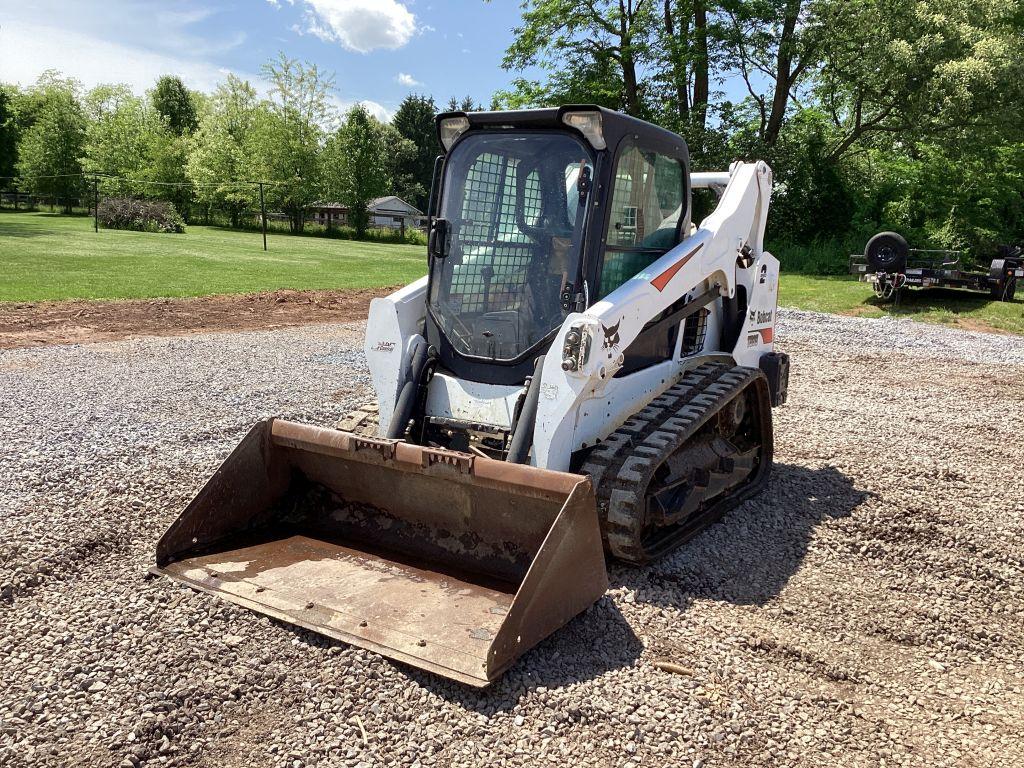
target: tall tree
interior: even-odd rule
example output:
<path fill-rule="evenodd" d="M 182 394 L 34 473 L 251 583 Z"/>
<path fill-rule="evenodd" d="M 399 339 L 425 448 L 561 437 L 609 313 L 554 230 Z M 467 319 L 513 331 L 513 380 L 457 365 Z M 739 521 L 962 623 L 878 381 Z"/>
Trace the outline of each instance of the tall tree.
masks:
<path fill-rule="evenodd" d="M 674 112 L 674 121 L 683 131 L 692 126 L 702 131 L 706 124 L 710 91 L 710 74 L 708 14 L 708 0 L 663 0 L 661 29 L 657 35 L 658 67 L 661 78 L 669 84 L 669 92 L 664 112 L 667 116 Z"/>
<path fill-rule="evenodd" d="M 432 97 L 410 94 L 402 101 L 390 123 L 400 136 L 411 143 L 413 151 L 397 161 L 394 172 L 396 193 L 421 210 L 426 210 L 435 159 L 439 152 L 435 123 L 437 108 Z M 398 191 L 398 187 L 402 187 L 402 195 Z"/>
<path fill-rule="evenodd" d="M 270 99 L 266 109 L 257 112 L 249 144 L 249 168 L 254 178 L 275 180 L 276 184 L 270 188 L 270 203 L 287 214 L 293 232 L 303 231 L 307 210 L 321 194 L 323 168 L 320 155 L 325 125 L 335 116 L 329 96 L 333 88 L 333 78 L 322 73 L 316 66 L 290 59 L 281 54 L 276 60 L 264 66 L 263 74 L 271 82 Z"/>
<path fill-rule="evenodd" d="M 472 96 L 467 95 L 460 100 L 453 96 L 449 100 L 446 106 L 446 111 L 452 112 L 456 111 L 469 112 L 481 111 L 481 106 L 475 102 Z"/>
<path fill-rule="evenodd" d="M 147 154 L 147 166 L 140 175 L 145 181 L 153 182 L 146 187 L 147 196 L 166 200 L 172 203 L 187 222 L 191 221 L 193 203 L 196 198 L 195 189 L 187 173 L 190 142 L 188 137 L 177 135 L 165 127 L 151 133 Z"/>
<path fill-rule="evenodd" d="M 334 117 L 334 111 L 329 97 L 334 88 L 334 79 L 332 75 L 320 71 L 316 65 L 288 58 L 283 53 L 279 53 L 278 58 L 261 66 L 261 72 L 271 83 L 270 98 L 275 110 L 287 115 L 291 119 L 297 119 L 318 127 L 322 126 L 330 119 Z"/>
<path fill-rule="evenodd" d="M 149 152 L 154 133 L 160 129 L 159 120 L 144 100 L 134 95 L 128 85 L 100 85 L 87 92 L 84 102 L 88 123 L 82 162 L 85 171 L 115 178 L 101 181 L 104 193 L 110 195 L 145 196 L 145 187 L 121 179 L 141 180 L 149 166 Z"/>
<path fill-rule="evenodd" d="M 654 0 L 525 0 L 522 26 L 515 29 L 515 40 L 507 50 L 502 65 L 508 70 L 522 70 L 536 66 L 555 72 L 561 70 L 570 81 L 574 70 L 585 72 L 614 72 L 613 87 L 620 93 L 620 108 L 634 116 L 646 116 L 649 110 L 640 76 L 642 68 L 651 56 L 650 36 L 656 17 Z M 558 94 L 541 90 L 539 94 L 545 101 L 554 101 Z"/>
<path fill-rule="evenodd" d="M 723 73 L 736 73 L 741 77 L 757 110 L 759 118 L 758 134 L 763 145 L 770 148 L 776 144 L 792 102 L 796 101 L 798 90 L 813 73 L 818 53 L 818 38 L 813 32 L 815 25 L 812 0 L 721 0 L 721 37 L 723 49 L 720 61 Z"/>
<path fill-rule="evenodd" d="M 218 208 L 227 212 L 232 226 L 238 226 L 243 212 L 255 203 L 255 186 L 244 182 L 252 180 L 247 175 L 247 147 L 259 107 L 256 91 L 251 84 L 229 74 L 226 81 L 218 86 L 191 142 L 186 168 L 186 176 L 196 187 L 197 198 L 207 209 Z"/>
<path fill-rule="evenodd" d="M 989 0 L 968 3 L 957 0 L 894 0 L 886 5 L 820 0 L 817 9 L 823 64 L 817 83 L 817 94 L 841 131 L 830 154 L 838 158 L 867 137 L 883 134 L 953 141 L 966 130 L 988 133 L 987 140 L 1018 133 L 1024 119 L 1024 59 L 1018 54 L 1024 34 L 1024 17 L 1018 5 Z"/>
<path fill-rule="evenodd" d="M 391 124 L 382 124 L 385 144 L 390 148 L 386 173 L 388 180 L 388 192 L 423 210 L 427 207 L 425 201 L 421 207 L 417 202 L 425 200 L 429 188 L 416 179 L 410 171 L 418 151 L 417 145 L 405 138 Z"/>
<path fill-rule="evenodd" d="M 385 127 L 368 113 L 364 107 L 357 105 L 348 112 L 344 124 L 328 140 L 325 150 L 327 176 L 325 186 L 328 195 L 346 205 L 349 211 L 349 220 L 359 238 L 364 237 L 369 225 L 368 205 L 372 200 L 385 194 L 390 182 L 388 173 L 390 148 Z"/>
<path fill-rule="evenodd" d="M 7 177 L 14 176 L 17 158 L 18 124 L 15 109 L 16 88 L 0 84 L 0 188 L 8 186 L 11 180 Z"/>
<path fill-rule="evenodd" d="M 198 126 L 197 110 L 193 95 L 186 87 L 180 78 L 172 75 L 164 75 L 158 79 L 152 94 L 152 104 L 158 114 L 162 117 L 170 131 L 178 136 L 191 135 Z"/>
<path fill-rule="evenodd" d="M 58 79 L 54 73 L 45 73 L 31 91 L 33 102 L 32 124 L 21 133 L 17 149 L 18 157 L 16 166 L 22 187 L 32 192 L 57 198 L 66 213 L 70 213 L 76 200 L 85 192 L 81 161 L 86 135 L 86 120 L 79 100 L 77 82 Z"/>
<path fill-rule="evenodd" d="M 492 105 L 494 109 L 519 109 L 570 104 L 594 104 L 616 110 L 623 110 L 621 73 L 617 64 L 607 57 L 595 58 L 584 55 L 572 55 L 563 65 L 551 71 L 544 81 L 521 78 L 513 79 L 509 88 L 495 93 Z"/>

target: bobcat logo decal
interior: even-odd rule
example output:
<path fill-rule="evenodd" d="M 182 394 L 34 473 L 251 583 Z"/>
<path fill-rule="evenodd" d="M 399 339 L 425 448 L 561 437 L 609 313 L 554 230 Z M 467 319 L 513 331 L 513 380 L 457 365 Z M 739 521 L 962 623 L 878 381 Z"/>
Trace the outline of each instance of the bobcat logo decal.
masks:
<path fill-rule="evenodd" d="M 602 324 L 602 329 L 604 333 L 604 340 L 603 345 L 605 349 L 610 349 L 617 348 L 620 340 L 619 329 L 621 322 L 621 318 L 620 321 L 613 326 L 607 327 Z"/>

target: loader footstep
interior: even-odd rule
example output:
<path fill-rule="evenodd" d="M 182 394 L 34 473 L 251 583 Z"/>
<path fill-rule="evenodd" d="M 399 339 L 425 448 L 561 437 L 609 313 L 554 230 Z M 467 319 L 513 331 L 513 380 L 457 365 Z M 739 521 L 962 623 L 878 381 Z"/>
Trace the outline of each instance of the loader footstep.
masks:
<path fill-rule="evenodd" d="M 378 436 L 379 414 L 379 409 L 376 401 L 361 405 L 340 418 L 336 425 L 337 429 L 366 437 L 374 437 Z"/>

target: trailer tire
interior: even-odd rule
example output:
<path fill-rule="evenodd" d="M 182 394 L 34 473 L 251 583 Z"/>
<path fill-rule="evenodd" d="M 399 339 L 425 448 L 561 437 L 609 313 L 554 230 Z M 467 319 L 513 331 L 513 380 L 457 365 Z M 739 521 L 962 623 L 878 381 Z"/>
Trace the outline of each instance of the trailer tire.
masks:
<path fill-rule="evenodd" d="M 1013 276 L 1008 276 L 1005 280 L 1001 293 L 998 299 L 1004 302 L 1010 302 L 1014 301 L 1016 289 L 1016 278 Z"/>
<path fill-rule="evenodd" d="M 990 285 L 990 295 L 993 300 L 1004 302 L 1011 302 L 1015 299 L 1016 283 L 1011 277 L 1005 281 Z"/>
<path fill-rule="evenodd" d="M 990 265 L 989 280 L 990 295 L 994 300 L 1008 302 L 1013 301 L 1016 290 L 1016 277 L 1014 273 L 1018 265 L 1013 262 L 1007 263 L 1007 259 L 994 259 Z"/>
<path fill-rule="evenodd" d="M 866 245 L 864 255 L 868 263 L 876 272 L 895 273 L 901 273 L 905 272 L 909 251 L 909 246 L 906 240 L 896 232 L 882 232 L 873 236 Z"/>

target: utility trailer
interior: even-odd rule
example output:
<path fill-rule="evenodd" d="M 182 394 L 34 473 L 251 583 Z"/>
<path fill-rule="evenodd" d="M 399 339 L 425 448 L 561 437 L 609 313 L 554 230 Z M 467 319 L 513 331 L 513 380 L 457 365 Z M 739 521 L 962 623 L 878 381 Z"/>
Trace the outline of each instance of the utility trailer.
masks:
<path fill-rule="evenodd" d="M 1014 298 L 1018 279 L 1024 278 L 1024 249 L 1020 246 L 1002 246 L 999 258 L 993 259 L 987 270 L 968 259 L 965 251 L 912 249 L 901 235 L 893 232 L 882 232 L 870 239 L 863 254 L 850 255 L 849 271 L 863 282 L 871 284 L 878 298 L 898 304 L 904 288 L 919 288 L 940 287 L 962 289 L 987 293 L 995 300 L 1011 302 Z"/>

